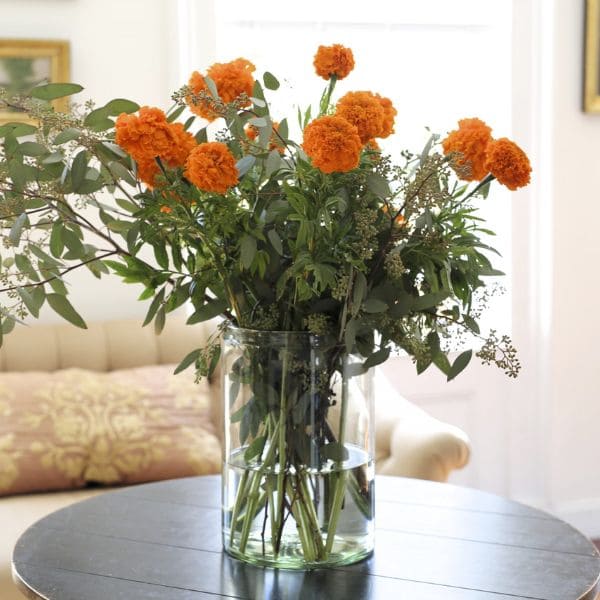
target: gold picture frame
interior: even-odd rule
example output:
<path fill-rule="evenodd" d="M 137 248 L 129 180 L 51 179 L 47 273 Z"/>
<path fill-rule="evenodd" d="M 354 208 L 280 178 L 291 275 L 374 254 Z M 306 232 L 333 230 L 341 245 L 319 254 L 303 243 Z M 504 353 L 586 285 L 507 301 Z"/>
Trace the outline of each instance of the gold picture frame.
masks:
<path fill-rule="evenodd" d="M 12 93 L 26 93 L 33 87 L 42 83 L 59 83 L 68 82 L 70 77 L 70 55 L 69 42 L 62 40 L 42 40 L 0 39 L 0 87 L 8 87 Z M 0 110 L 0 123 L 25 120 L 17 111 L 5 110 Z M 57 110 L 67 110 L 69 101 L 67 97 L 54 101 L 54 105 Z"/>
<path fill-rule="evenodd" d="M 600 113 L 600 0 L 586 0 L 585 23 L 584 93 L 583 108 L 585 112 L 592 113 Z"/>

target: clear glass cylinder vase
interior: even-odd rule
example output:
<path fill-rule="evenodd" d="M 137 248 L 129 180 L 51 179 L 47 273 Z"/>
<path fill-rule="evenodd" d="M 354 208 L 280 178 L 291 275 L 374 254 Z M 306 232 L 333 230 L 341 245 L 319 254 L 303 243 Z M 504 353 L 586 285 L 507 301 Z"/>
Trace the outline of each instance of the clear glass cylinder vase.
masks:
<path fill-rule="evenodd" d="M 370 373 L 363 370 L 361 358 L 346 354 L 344 346 L 337 341 L 303 332 L 271 332 L 242 329 L 229 326 L 223 332 L 222 362 L 224 425 L 223 510 L 223 547 L 232 557 L 263 566 L 303 569 L 354 563 L 370 555 L 374 546 L 374 420 Z"/>

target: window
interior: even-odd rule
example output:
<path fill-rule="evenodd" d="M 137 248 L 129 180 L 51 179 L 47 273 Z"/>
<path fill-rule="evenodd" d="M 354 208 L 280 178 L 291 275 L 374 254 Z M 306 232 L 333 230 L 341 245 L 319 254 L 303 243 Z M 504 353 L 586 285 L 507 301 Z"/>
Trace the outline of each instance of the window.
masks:
<path fill-rule="evenodd" d="M 278 115 L 287 116 L 290 126 L 294 125 L 297 102 L 303 109 L 310 102 L 317 104 L 325 82 L 314 74 L 312 58 L 319 44 L 341 43 L 353 49 L 357 66 L 348 78 L 339 82 L 336 91 L 338 96 L 350 90 L 369 89 L 391 98 L 398 111 L 394 135 L 381 143 L 382 148 L 393 156 L 403 149 L 420 150 L 428 138 L 427 128 L 442 134 L 455 127 L 459 118 L 478 116 L 490 124 L 498 136 L 511 136 L 511 3 L 504 0 L 481 2 L 477 0 L 421 0 L 417 2 L 380 0 L 333 2 L 306 0 L 300 4 L 268 0 L 249 4 L 236 0 L 219 0 L 215 5 L 215 54 L 221 62 L 242 56 L 255 63 L 258 77 L 267 69 L 280 79 L 282 86 L 273 97 L 272 111 L 277 121 Z M 485 202 L 482 213 L 498 236 L 491 242 L 504 256 L 495 263 L 505 272 L 511 263 L 510 206 L 506 193 L 496 185 L 492 200 Z M 511 328 L 511 301 L 509 292 L 494 302 L 486 317 L 499 330 L 509 332 Z M 510 279 L 506 277 L 499 282 L 510 291 Z"/>

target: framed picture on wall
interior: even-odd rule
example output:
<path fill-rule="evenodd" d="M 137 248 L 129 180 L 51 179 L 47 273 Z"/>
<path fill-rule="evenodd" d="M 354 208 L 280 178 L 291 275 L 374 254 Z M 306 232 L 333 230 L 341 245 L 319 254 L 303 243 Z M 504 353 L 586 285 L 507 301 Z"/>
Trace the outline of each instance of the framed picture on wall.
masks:
<path fill-rule="evenodd" d="M 594 113 L 600 113 L 600 0 L 586 0 L 585 25 L 585 48 L 584 71 L 584 98 L 583 107 L 585 112 Z"/>
<path fill-rule="evenodd" d="M 52 40 L 20 40 L 0 39 L 0 86 L 8 90 L 8 97 L 29 92 L 34 87 L 44 83 L 69 81 L 69 42 Z M 18 111 L 2 107 L 0 111 L 0 123 L 20 120 Z M 67 109 L 68 98 L 55 101 L 55 109 L 60 110 Z"/>

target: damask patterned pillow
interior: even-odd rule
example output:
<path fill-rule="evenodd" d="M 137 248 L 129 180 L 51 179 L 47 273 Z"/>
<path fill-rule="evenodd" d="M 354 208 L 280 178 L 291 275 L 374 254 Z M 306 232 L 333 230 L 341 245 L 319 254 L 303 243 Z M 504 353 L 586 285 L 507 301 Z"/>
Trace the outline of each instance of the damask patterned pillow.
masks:
<path fill-rule="evenodd" d="M 78 488 L 91 484 L 127 484 L 201 474 L 217 473 L 220 469 L 221 451 L 217 433 L 210 417 L 208 383 L 196 384 L 190 371 L 173 376 L 173 364 L 100 373 L 78 369 L 69 369 L 50 373 L 34 372 L 0 374 L 0 495 L 28 492 Z"/>

